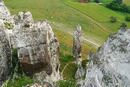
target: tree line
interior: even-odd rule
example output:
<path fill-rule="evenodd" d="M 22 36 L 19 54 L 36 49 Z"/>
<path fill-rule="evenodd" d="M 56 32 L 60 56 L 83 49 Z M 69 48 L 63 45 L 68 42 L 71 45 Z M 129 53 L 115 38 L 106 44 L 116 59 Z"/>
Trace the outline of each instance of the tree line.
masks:
<path fill-rule="evenodd" d="M 115 0 L 110 3 L 106 5 L 106 7 L 111 9 L 114 10 L 122 12 L 130 13 L 130 6 L 127 5 L 123 3 L 123 0 Z"/>

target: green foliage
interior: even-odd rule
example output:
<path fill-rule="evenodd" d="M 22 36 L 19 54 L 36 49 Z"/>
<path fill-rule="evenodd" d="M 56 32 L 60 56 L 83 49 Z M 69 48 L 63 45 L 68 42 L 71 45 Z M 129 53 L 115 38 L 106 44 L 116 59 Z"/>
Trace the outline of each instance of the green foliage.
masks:
<path fill-rule="evenodd" d="M 87 62 L 87 60 L 83 60 L 82 63 L 82 65 L 85 69 Z"/>
<path fill-rule="evenodd" d="M 62 52 L 60 52 L 60 62 L 61 68 L 60 66 L 60 71 L 62 71 L 66 64 L 75 60 L 75 58 L 73 58 L 73 56 L 69 54 L 66 54 Z"/>
<path fill-rule="evenodd" d="M 116 17 L 111 16 L 110 18 L 110 22 L 114 23 L 118 21 L 117 20 Z"/>
<path fill-rule="evenodd" d="M 13 79 L 9 80 L 9 81 L 6 86 L 3 87 L 18 87 L 27 86 L 25 85 L 33 83 L 33 80 L 31 78 L 23 76 L 20 77 L 16 79 Z"/>
<path fill-rule="evenodd" d="M 108 4 L 107 5 L 106 7 L 110 8 L 110 9 L 118 11 L 125 12 L 129 13 L 130 11 L 130 6 L 125 5 L 127 4 L 122 3 L 122 0 L 115 0 L 110 3 Z"/>
<path fill-rule="evenodd" d="M 24 27 L 28 27 L 27 28 L 31 26 L 28 24 L 24 24 Z"/>
<path fill-rule="evenodd" d="M 130 21 L 130 15 L 127 15 L 125 18 L 126 21 Z"/>
<path fill-rule="evenodd" d="M 116 4 L 122 4 L 123 2 L 123 0 L 114 0 L 113 2 Z"/>
<path fill-rule="evenodd" d="M 4 24 L 7 30 L 8 29 L 12 29 L 14 27 L 11 23 L 5 22 Z"/>
<path fill-rule="evenodd" d="M 61 80 L 57 82 L 59 86 L 60 87 L 76 87 L 76 80 L 72 79 L 68 79 L 64 80 Z"/>
<path fill-rule="evenodd" d="M 98 0 L 97 0 L 93 0 L 97 3 L 101 2 Z"/>
<path fill-rule="evenodd" d="M 73 50 L 64 43 L 60 43 L 60 48 L 61 46 L 62 50 L 70 52 Z"/>
<path fill-rule="evenodd" d="M 14 72 L 18 74 L 18 75 L 22 75 L 22 71 L 18 57 L 17 50 L 18 49 L 12 49 L 12 74 L 13 76 Z M 17 68 L 15 71 L 16 66 Z"/>
<path fill-rule="evenodd" d="M 74 63 L 69 63 L 66 67 L 63 73 L 63 77 L 69 79 L 75 79 L 75 74 L 78 68 L 78 65 Z"/>
<path fill-rule="evenodd" d="M 125 29 L 127 28 L 127 24 L 123 22 L 123 24 L 122 22 L 120 28 Z"/>

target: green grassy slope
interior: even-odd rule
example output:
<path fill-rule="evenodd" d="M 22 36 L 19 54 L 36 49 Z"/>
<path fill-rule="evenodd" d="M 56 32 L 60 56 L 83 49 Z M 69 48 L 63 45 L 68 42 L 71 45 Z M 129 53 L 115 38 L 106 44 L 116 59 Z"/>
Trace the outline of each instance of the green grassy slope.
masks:
<path fill-rule="evenodd" d="M 130 4 L 130 0 L 124 0 L 124 3 L 128 4 L 129 6 Z"/>
<path fill-rule="evenodd" d="M 73 0 L 62 0 L 63 2 L 71 7 L 72 7 L 88 16 L 96 21 L 102 26 L 103 26 L 111 32 L 117 32 L 117 29 L 118 31 L 120 25 L 122 22 L 126 22 L 125 20 L 125 16 L 128 14 L 123 13 L 125 14 L 118 12 L 114 11 L 104 7 L 104 6 L 94 3 L 92 3 L 86 4 L 77 2 L 73 2 Z M 114 23 L 109 22 L 110 19 L 108 19 L 112 16 L 116 17 L 118 22 Z M 130 25 L 130 22 L 127 22 L 127 24 Z M 130 27 L 130 26 L 127 26 L 129 27 Z"/>

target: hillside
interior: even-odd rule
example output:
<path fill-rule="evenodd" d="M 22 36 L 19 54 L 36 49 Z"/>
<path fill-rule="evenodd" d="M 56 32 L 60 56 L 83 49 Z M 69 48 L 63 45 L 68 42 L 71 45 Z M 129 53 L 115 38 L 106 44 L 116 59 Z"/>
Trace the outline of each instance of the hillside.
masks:
<path fill-rule="evenodd" d="M 130 22 L 126 22 L 125 19 L 126 15 L 128 15 L 127 13 L 123 13 L 115 11 L 112 10 L 107 8 L 103 5 L 98 4 L 93 2 L 93 0 L 89 3 L 80 3 L 76 0 L 4 0 L 5 4 L 9 9 L 12 14 L 17 14 L 18 16 L 18 12 L 21 11 L 25 12 L 26 11 L 30 11 L 32 14 L 35 22 L 38 21 L 45 20 L 47 19 L 60 43 L 60 71 L 63 77 L 67 79 L 74 79 L 75 71 L 76 73 L 77 65 L 75 64 L 75 60 L 72 55 L 73 37 L 73 33 L 75 30 L 77 25 L 81 25 L 82 29 L 83 48 L 81 53 L 83 57 L 82 56 L 84 66 L 86 66 L 86 61 L 88 56 L 90 52 L 94 52 L 95 53 L 98 48 L 102 45 L 110 34 L 117 32 L 120 28 L 121 23 L 124 22 L 130 27 Z M 111 23 L 110 21 L 110 17 L 113 16 L 117 18 L 117 22 L 115 23 Z M 107 3 L 111 2 L 113 0 L 100 0 L 101 2 L 106 4 Z M 125 0 L 125 3 L 129 4 L 127 0 Z M 69 75 L 68 73 L 69 71 Z"/>
<path fill-rule="evenodd" d="M 56 27 L 56 28 L 63 31 L 67 30 L 68 32 L 73 31 L 78 24 L 82 24 L 81 25 L 83 29 L 84 35 L 88 38 L 92 37 L 91 38 L 90 40 L 95 41 L 99 44 L 101 45 L 104 41 L 106 38 L 108 34 L 107 34 L 106 30 L 102 30 L 98 25 L 93 23 L 94 22 L 87 17 L 87 16 L 80 12 L 72 8 L 67 6 L 59 0 L 39 0 L 37 3 L 37 0 L 21 0 L 23 1 L 17 0 L 5 0 L 5 3 L 9 9 L 10 9 L 11 13 L 15 13 L 16 14 L 20 11 L 27 11 L 27 10 L 31 11 L 33 15 L 35 20 L 39 20 L 46 19 L 53 23 L 54 21 L 54 26 L 53 24 L 51 25 Z M 98 31 L 100 31 L 103 33 L 98 33 Z M 43 4 L 44 2 L 44 6 Z M 36 3 L 38 4 L 35 4 Z M 61 26 L 63 27 L 60 27 Z"/>

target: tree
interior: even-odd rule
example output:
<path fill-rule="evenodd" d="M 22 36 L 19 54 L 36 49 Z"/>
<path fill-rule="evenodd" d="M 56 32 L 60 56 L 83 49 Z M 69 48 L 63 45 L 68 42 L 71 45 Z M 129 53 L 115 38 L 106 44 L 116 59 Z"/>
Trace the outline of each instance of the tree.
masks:
<path fill-rule="evenodd" d="M 115 4 L 122 4 L 123 2 L 123 0 L 117 0 L 113 1 Z"/>
<path fill-rule="evenodd" d="M 97 3 L 101 2 L 98 0 L 97 0 L 93 0 Z"/>
<path fill-rule="evenodd" d="M 127 24 L 123 22 L 123 24 L 122 22 L 120 28 L 125 29 L 127 28 Z"/>
<path fill-rule="evenodd" d="M 110 22 L 116 23 L 115 22 L 117 21 L 116 17 L 111 16 L 110 18 Z"/>
<path fill-rule="evenodd" d="M 123 0 L 115 0 L 110 3 L 106 5 L 106 7 L 111 9 L 114 10 L 118 11 L 125 12 L 129 13 L 130 11 L 130 6 L 128 6 L 121 1 Z"/>
<path fill-rule="evenodd" d="M 130 21 L 130 15 L 127 15 L 125 18 L 126 21 Z"/>

